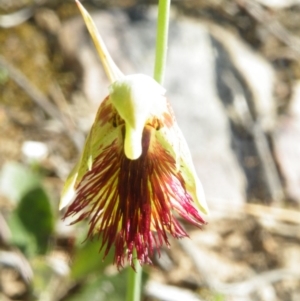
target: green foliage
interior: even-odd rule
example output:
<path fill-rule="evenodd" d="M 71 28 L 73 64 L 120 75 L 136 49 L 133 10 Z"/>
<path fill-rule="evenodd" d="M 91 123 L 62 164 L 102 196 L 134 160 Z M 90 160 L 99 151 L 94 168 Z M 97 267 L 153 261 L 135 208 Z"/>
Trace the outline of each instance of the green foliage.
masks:
<path fill-rule="evenodd" d="M 30 170 L 21 164 L 16 162 L 7 162 L 3 167 L 0 176 L 0 187 L 1 193 L 11 200 L 13 203 L 18 203 L 25 194 L 30 190 L 40 185 L 40 181 L 38 175 L 34 173 Z"/>
<path fill-rule="evenodd" d="M 4 85 L 8 80 L 9 79 L 7 70 L 5 69 L 0 68 L 0 85 Z"/>
<path fill-rule="evenodd" d="M 40 176 L 29 169 L 18 163 L 14 162 L 5 164 L 2 170 L 0 178 L 0 188 L 2 193 L 14 203 L 16 207 L 10 216 L 8 222 L 11 232 L 11 243 L 12 243 L 18 246 L 26 253 L 31 256 L 35 253 L 45 253 L 47 248 L 48 242 L 54 228 L 54 216 L 51 207 L 50 200 L 41 184 Z"/>
<path fill-rule="evenodd" d="M 44 254 L 47 248 L 48 241 L 53 231 L 54 225 L 54 219 L 50 204 L 49 198 L 45 192 L 42 187 L 37 187 L 27 192 L 21 199 L 19 203 L 16 211 L 17 215 L 27 231 L 33 235 L 36 241 L 38 247 L 38 251 Z"/>
<path fill-rule="evenodd" d="M 213 301 L 225 301 L 226 300 L 225 296 L 219 293 L 216 293 L 214 296 Z"/>
<path fill-rule="evenodd" d="M 70 283 L 81 283 L 79 291 L 68 296 L 63 300 L 72 301 L 82 300 L 113 301 L 119 301 L 123 300 L 126 293 L 126 271 L 122 271 L 113 275 L 107 275 L 104 270 L 113 262 L 113 252 L 109 253 L 103 261 L 103 251 L 99 251 L 101 243 L 96 237 L 93 241 L 85 240 L 86 230 L 85 228 L 83 237 L 81 231 L 77 231 L 76 236 L 77 243 L 73 246 L 72 252 L 72 258 L 70 258 L 70 274 L 58 275 L 54 268 L 49 265 L 46 259 L 50 254 L 51 250 L 49 242 L 51 237 L 55 237 L 54 230 L 56 221 L 56 217 L 53 213 L 50 200 L 42 185 L 42 176 L 39 172 L 39 168 L 32 169 L 16 162 L 5 163 L 0 173 L 0 192 L 10 200 L 14 209 L 6 217 L 11 234 L 9 244 L 17 248 L 30 260 L 30 264 L 33 270 L 32 289 L 33 294 L 40 300 L 52 298 L 56 298 L 56 291 L 53 291 L 53 284 L 57 283 L 61 283 L 66 286 Z M 72 233 L 70 237 L 72 240 Z"/>
<path fill-rule="evenodd" d="M 103 256 L 103 252 L 99 252 L 99 250 L 101 243 L 96 239 L 92 241 L 86 241 L 85 243 L 78 247 L 74 256 L 72 266 L 71 273 L 71 277 L 77 280 L 82 279 L 90 274 L 94 272 L 100 273 L 102 274 L 105 267 L 111 263 L 113 259 L 113 255 L 111 251 L 106 257 L 105 260 L 102 260 Z"/>
<path fill-rule="evenodd" d="M 22 250 L 26 255 L 31 257 L 35 254 L 37 253 L 37 247 L 35 239 L 33 235 L 29 232 L 26 229 L 20 220 L 15 210 L 9 217 L 8 220 L 8 224 L 11 232 L 10 243 L 11 245 L 18 246 L 20 250 Z"/>
<path fill-rule="evenodd" d="M 99 272 L 93 276 L 89 278 L 83 287 L 75 294 L 66 299 L 66 301 L 80 301 L 84 300 L 95 301 L 124 301 L 124 297 L 126 294 L 127 278 L 126 280 L 127 275 L 126 270 L 122 270 L 122 271 L 114 275 L 106 275 L 101 272 Z"/>

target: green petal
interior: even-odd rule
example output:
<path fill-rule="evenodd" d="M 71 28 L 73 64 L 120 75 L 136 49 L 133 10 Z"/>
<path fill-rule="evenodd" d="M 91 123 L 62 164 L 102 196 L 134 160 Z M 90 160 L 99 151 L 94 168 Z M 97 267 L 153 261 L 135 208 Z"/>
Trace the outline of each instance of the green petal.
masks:
<path fill-rule="evenodd" d="M 202 212 L 206 214 L 209 212 L 204 193 L 201 183 L 197 175 L 194 167 L 189 149 L 182 133 L 177 124 L 176 123 L 170 128 L 164 127 L 157 131 L 156 132 L 156 138 L 159 142 L 169 153 L 173 155 L 177 163 L 177 168 L 181 173 L 185 182 L 186 188 L 192 197 L 198 209 Z"/>
<path fill-rule="evenodd" d="M 142 152 L 142 147 L 141 143 L 142 139 L 142 133 L 143 128 L 133 129 L 135 128 L 130 127 L 130 125 L 126 124 L 125 139 L 124 146 L 124 150 L 126 157 L 132 160 L 138 159 L 141 156 Z"/>
<path fill-rule="evenodd" d="M 147 121 L 150 117 L 153 110 L 162 99 L 165 89 L 161 86 L 151 77 L 141 74 L 135 74 L 133 75 L 125 76 L 123 79 L 115 81 L 110 87 L 110 98 L 114 106 L 126 124 L 125 143 L 124 148 L 126 157 L 132 160 L 134 160 L 140 157 L 142 150 L 142 136 L 143 130 Z"/>
<path fill-rule="evenodd" d="M 91 36 L 96 48 L 102 63 L 105 71 L 111 83 L 115 82 L 114 81 L 123 77 L 123 74 L 116 65 L 110 55 L 98 31 L 96 26 L 88 12 L 85 9 L 78 0 L 76 0 L 76 2 L 81 13 L 87 28 Z"/>
<path fill-rule="evenodd" d="M 76 164 L 71 172 L 67 178 L 64 184 L 59 205 L 59 210 L 60 210 L 67 206 L 71 203 L 74 198 L 75 194 L 75 190 L 74 185 L 77 178 L 78 172 L 78 167 L 80 162 L 79 160 L 77 164 Z"/>
<path fill-rule="evenodd" d="M 192 196 L 195 202 L 198 207 L 203 213 L 208 214 L 209 210 L 206 201 L 202 185 L 196 173 L 190 152 L 186 141 L 181 131 L 177 125 L 174 126 L 177 127 L 177 132 L 180 143 L 180 170 L 184 179 L 186 183 L 186 187 L 189 192 Z"/>
<path fill-rule="evenodd" d="M 92 169 L 92 166 L 95 159 L 107 145 L 108 145 L 115 139 L 120 138 L 121 132 L 120 128 L 113 125 L 114 118 L 117 113 L 113 107 L 109 98 L 106 98 L 99 107 L 95 120 L 86 140 L 83 151 L 80 158 L 75 166 L 69 175 L 66 181 L 63 189 L 60 203 L 59 208 L 61 209 L 68 205 L 73 199 L 75 192 L 77 186 L 88 171 Z"/>
<path fill-rule="evenodd" d="M 80 157 L 80 158 L 76 164 L 73 168 L 66 180 L 63 188 L 60 202 L 59 206 L 59 210 L 63 209 L 65 207 L 71 203 L 75 195 L 75 189 L 76 185 L 82 178 L 88 169 L 89 171 L 91 167 L 91 154 L 92 130 L 91 130 L 88 135 L 84 146 L 84 149 Z"/>

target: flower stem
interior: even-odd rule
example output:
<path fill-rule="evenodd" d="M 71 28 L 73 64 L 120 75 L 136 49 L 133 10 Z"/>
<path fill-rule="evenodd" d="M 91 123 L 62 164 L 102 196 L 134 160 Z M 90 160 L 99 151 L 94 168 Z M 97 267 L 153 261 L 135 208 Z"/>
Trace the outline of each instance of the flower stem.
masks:
<path fill-rule="evenodd" d="M 169 22 L 170 6 L 171 0 L 159 0 L 158 11 L 157 31 L 156 40 L 155 66 L 154 71 L 154 78 L 158 83 L 163 84 L 164 77 L 165 73 L 167 52 L 168 30 Z M 140 301 L 141 293 L 142 272 L 142 268 L 138 260 L 135 257 L 134 261 L 135 271 L 130 267 L 128 269 L 128 283 L 126 301 Z M 133 256 L 136 257 L 136 252 L 134 252 Z"/>
<path fill-rule="evenodd" d="M 161 84 L 163 84 L 165 72 L 167 52 L 168 31 L 169 23 L 170 6 L 171 0 L 159 0 L 158 11 L 157 33 L 156 38 L 156 45 L 155 62 L 154 75 L 154 79 Z"/>
<path fill-rule="evenodd" d="M 128 269 L 128 279 L 127 294 L 126 301 L 139 301 L 141 296 L 141 292 L 142 272 L 142 268 L 138 260 L 135 257 L 134 261 L 135 271 L 130 267 Z M 134 252 L 133 256 L 136 257 L 136 252 Z"/>

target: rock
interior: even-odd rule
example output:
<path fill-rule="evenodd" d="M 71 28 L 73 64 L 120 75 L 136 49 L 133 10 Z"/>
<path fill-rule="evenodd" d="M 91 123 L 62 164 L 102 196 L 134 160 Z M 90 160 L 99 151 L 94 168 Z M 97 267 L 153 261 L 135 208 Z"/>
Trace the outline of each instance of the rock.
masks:
<path fill-rule="evenodd" d="M 224 108 L 216 90 L 215 57 L 215 51 L 211 43 L 211 39 L 208 29 L 203 25 L 187 19 L 175 20 L 171 25 L 167 71 L 166 76 L 166 86 L 168 90 L 168 94 L 176 114 L 178 122 L 189 144 L 198 174 L 203 184 L 205 192 L 209 202 L 222 203 L 226 202 L 237 205 L 246 201 L 246 185 L 244 175 L 231 146 L 231 133 L 230 124 Z"/>
<path fill-rule="evenodd" d="M 278 159 L 278 162 L 285 180 L 286 188 L 289 199 L 300 202 L 300 142 L 300 120 L 296 120 L 292 118 L 288 117 L 282 117 L 278 126 L 274 138 L 274 142 L 275 152 Z"/>
<path fill-rule="evenodd" d="M 300 203 L 300 81 L 294 86 L 294 95 L 290 105 L 288 114 L 282 116 L 277 125 L 274 135 L 274 151 L 284 179 L 287 193 L 289 198 L 299 203 Z"/>

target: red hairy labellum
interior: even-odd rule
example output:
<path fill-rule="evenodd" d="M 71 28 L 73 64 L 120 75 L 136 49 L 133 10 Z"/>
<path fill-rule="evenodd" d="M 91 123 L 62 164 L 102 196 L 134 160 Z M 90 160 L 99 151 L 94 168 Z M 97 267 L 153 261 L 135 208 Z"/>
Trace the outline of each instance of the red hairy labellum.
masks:
<path fill-rule="evenodd" d="M 101 240 L 101 248 L 106 256 L 112 247 L 116 248 L 114 260 L 118 267 L 124 266 L 125 257 L 133 266 L 133 252 L 135 248 L 140 264 L 151 263 L 150 256 L 164 244 L 169 245 L 168 233 L 177 238 L 188 236 L 173 214 L 174 210 L 185 219 L 196 226 L 200 226 L 205 222 L 195 208 L 191 196 L 185 187 L 185 182 L 180 172 L 177 168 L 175 158 L 156 140 L 156 133 L 164 124 L 155 118 L 145 126 L 142 137 L 142 154 L 137 160 L 131 160 L 126 157 L 123 150 L 124 140 L 124 123 L 110 104 L 107 98 L 100 107 L 98 115 L 102 121 L 108 122 L 119 129 L 115 139 L 109 145 L 105 146 L 94 160 L 91 170 L 87 171 L 80 182 L 76 186 L 76 197 L 65 213 L 65 217 L 80 214 L 74 222 L 89 218 L 89 228 L 88 237 L 92 238 L 96 233 Z M 171 123 L 171 113 L 167 118 L 169 126 Z M 109 115 L 111 120 L 106 120 Z"/>

